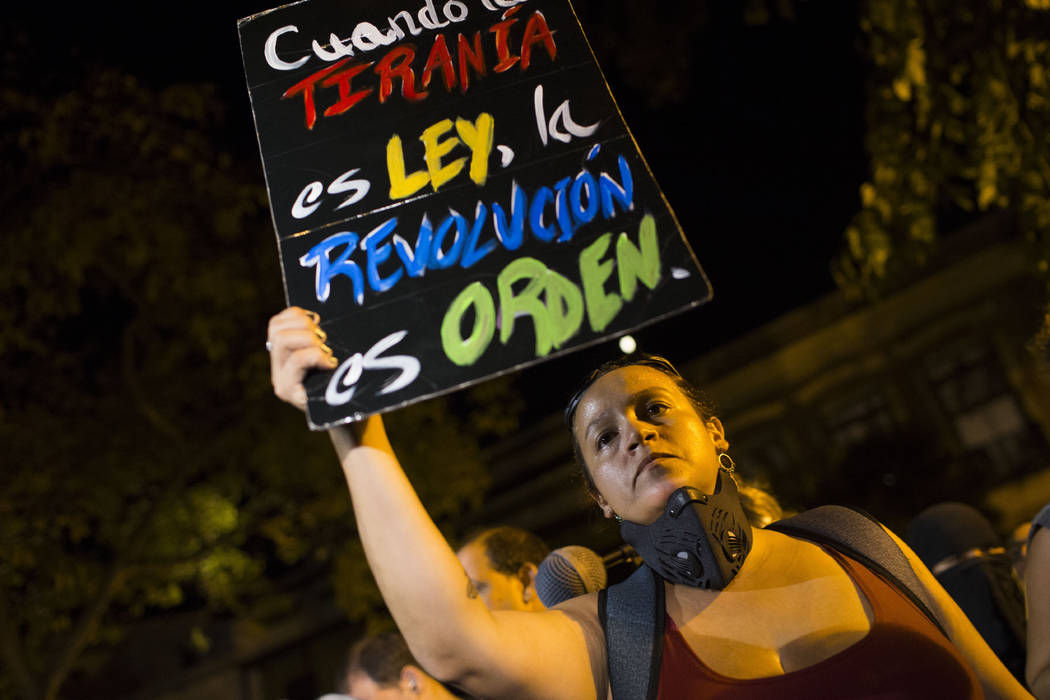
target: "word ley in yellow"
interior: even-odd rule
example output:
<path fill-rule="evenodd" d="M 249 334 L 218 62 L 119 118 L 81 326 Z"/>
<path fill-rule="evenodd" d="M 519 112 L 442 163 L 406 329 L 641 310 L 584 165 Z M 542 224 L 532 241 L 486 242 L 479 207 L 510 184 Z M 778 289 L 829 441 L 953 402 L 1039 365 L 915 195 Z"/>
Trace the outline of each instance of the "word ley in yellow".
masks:
<path fill-rule="evenodd" d="M 435 191 L 460 173 L 468 160 L 468 156 L 462 156 L 445 163 L 441 160 L 460 144 L 464 145 L 470 150 L 468 176 L 478 185 L 483 185 L 487 179 L 489 158 L 493 147 L 494 121 L 490 114 L 482 112 L 474 122 L 462 118 L 442 120 L 424 129 L 420 137 L 424 147 L 424 159 L 427 169 L 406 173 L 404 153 L 400 136 L 395 133 L 389 140 L 386 151 L 387 165 L 390 183 L 390 199 L 399 199 L 411 196 L 429 184 Z M 454 127 L 456 135 L 446 136 Z"/>

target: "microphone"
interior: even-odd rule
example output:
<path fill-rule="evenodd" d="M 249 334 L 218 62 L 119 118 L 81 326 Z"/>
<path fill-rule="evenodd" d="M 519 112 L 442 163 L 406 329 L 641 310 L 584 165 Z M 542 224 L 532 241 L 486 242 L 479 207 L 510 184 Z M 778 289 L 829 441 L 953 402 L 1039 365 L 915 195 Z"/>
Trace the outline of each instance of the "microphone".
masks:
<path fill-rule="evenodd" d="M 570 545 L 553 550 L 538 566 L 534 584 L 541 602 L 548 608 L 571 598 L 603 589 L 607 581 L 606 570 L 601 557 L 590 549 L 582 546 Z"/>
<path fill-rule="evenodd" d="M 640 556 L 630 544 L 625 543 L 603 557 L 603 562 L 607 571 L 617 566 L 623 565 L 627 565 L 635 567 L 639 566 L 644 562 Z"/>

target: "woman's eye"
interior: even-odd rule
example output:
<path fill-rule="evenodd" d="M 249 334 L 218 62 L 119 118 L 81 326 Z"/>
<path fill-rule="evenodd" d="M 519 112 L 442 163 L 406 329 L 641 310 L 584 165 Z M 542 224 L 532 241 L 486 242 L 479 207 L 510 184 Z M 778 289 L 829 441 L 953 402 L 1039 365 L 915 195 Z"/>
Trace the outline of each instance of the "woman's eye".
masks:
<path fill-rule="evenodd" d="M 607 445 L 611 442 L 615 435 L 612 431 L 599 434 L 596 440 L 596 444 L 599 448 L 603 447 Z"/>
<path fill-rule="evenodd" d="M 650 416 L 655 416 L 660 415 L 664 413 L 668 410 L 668 405 L 661 403 L 654 403 L 647 406 L 647 411 Z"/>

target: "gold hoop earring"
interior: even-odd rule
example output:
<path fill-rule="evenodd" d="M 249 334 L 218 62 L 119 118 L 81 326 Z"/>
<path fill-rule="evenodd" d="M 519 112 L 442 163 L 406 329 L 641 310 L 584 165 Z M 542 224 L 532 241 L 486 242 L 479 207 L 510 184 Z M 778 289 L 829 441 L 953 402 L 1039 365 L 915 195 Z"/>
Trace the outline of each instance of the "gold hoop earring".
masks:
<path fill-rule="evenodd" d="M 735 474 L 735 464 L 732 458 L 725 452 L 723 452 L 718 454 L 719 467 L 728 474 Z"/>

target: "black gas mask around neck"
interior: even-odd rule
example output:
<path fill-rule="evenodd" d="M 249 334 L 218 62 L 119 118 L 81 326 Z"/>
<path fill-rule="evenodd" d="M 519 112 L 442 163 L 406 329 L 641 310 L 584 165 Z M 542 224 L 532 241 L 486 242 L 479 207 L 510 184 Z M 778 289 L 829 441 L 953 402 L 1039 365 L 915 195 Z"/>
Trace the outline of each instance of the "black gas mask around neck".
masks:
<path fill-rule="evenodd" d="M 736 576 L 751 548 L 753 540 L 751 527 L 741 505 L 734 479 L 719 470 L 714 494 L 708 495 L 693 487 L 684 486 L 672 493 L 663 514 L 649 526 L 623 520 L 621 531 L 624 540 L 633 546 L 647 565 L 669 582 L 705 589 L 721 590 Z"/>

